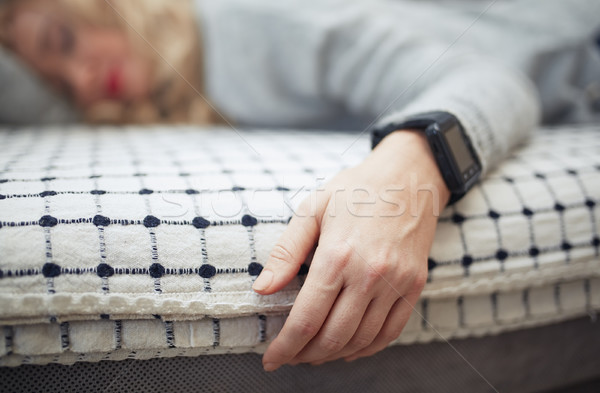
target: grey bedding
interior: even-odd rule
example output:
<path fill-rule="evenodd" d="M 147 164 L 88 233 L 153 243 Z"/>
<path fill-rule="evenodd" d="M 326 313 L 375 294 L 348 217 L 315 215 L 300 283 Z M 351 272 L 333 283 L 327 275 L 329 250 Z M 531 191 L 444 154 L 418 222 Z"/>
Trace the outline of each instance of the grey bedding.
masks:
<path fill-rule="evenodd" d="M 76 113 L 66 102 L 51 91 L 13 55 L 0 46 L 0 124 L 13 124 L 11 125 L 70 123 L 76 121 L 78 117 Z"/>

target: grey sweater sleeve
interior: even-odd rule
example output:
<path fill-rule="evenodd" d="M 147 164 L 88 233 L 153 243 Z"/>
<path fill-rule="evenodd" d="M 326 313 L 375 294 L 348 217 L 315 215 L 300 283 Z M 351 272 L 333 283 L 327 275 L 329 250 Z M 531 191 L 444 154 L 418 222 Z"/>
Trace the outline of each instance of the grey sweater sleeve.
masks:
<path fill-rule="evenodd" d="M 479 155 L 485 172 L 504 157 L 509 149 L 532 130 L 539 120 L 538 98 L 529 80 L 516 71 L 470 51 L 467 47 L 453 44 L 427 31 L 426 21 L 444 22 L 445 17 L 443 8 L 422 7 L 414 2 L 339 1 L 219 0 L 195 0 L 205 48 L 206 83 L 209 95 L 225 115 L 240 123 L 259 125 L 303 125 L 345 112 L 372 117 L 377 125 L 384 125 L 423 111 L 444 110 L 455 114 L 463 124 Z"/>

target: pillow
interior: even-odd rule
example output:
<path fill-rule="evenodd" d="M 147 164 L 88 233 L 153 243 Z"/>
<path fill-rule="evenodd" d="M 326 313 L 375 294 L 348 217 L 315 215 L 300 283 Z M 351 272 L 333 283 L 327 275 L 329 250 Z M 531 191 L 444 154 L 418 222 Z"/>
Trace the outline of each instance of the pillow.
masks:
<path fill-rule="evenodd" d="M 0 124 L 38 124 L 71 123 L 78 119 L 77 113 L 65 101 L 50 90 L 35 76 L 13 55 L 6 50 L 0 47 L 0 94 Z"/>

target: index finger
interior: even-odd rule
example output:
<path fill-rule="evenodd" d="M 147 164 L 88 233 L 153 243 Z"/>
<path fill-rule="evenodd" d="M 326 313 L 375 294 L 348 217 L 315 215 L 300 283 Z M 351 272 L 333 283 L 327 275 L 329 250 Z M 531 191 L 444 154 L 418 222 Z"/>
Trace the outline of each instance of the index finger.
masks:
<path fill-rule="evenodd" d="M 281 365 L 294 358 L 319 331 L 326 319 L 343 286 L 343 278 L 332 269 L 327 269 L 321 261 L 325 259 L 322 247 L 317 247 L 309 272 L 304 284 L 297 297 L 290 313 L 283 327 L 278 335 L 268 348 L 263 357 L 263 365 L 266 371 L 273 371 Z"/>
<path fill-rule="evenodd" d="M 310 205 L 310 201 L 308 198 L 303 201 L 298 210 L 291 218 L 280 238 L 271 251 L 268 259 L 261 273 L 253 285 L 253 289 L 260 294 L 267 295 L 277 292 L 287 285 L 297 274 L 302 264 L 312 250 L 319 236 L 320 230 L 315 212 L 311 211 Z"/>

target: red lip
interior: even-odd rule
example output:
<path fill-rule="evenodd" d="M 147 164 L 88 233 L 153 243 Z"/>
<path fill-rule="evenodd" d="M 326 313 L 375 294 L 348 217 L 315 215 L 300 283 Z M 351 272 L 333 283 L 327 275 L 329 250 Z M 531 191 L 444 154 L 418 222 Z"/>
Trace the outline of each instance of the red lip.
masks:
<path fill-rule="evenodd" d="M 122 77 L 120 69 L 114 66 L 108 73 L 106 81 L 106 89 L 107 95 L 111 98 L 117 98 L 121 95 L 122 87 Z"/>

